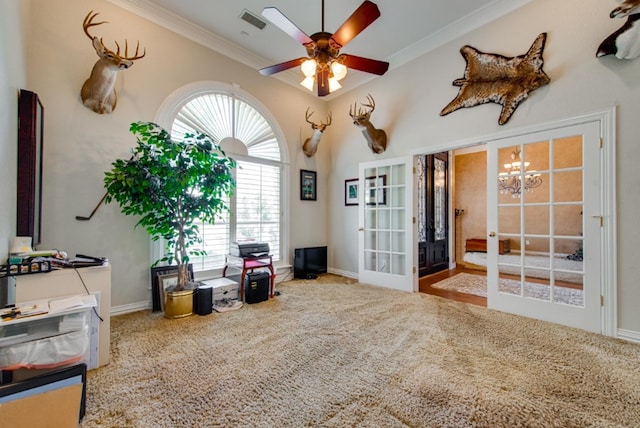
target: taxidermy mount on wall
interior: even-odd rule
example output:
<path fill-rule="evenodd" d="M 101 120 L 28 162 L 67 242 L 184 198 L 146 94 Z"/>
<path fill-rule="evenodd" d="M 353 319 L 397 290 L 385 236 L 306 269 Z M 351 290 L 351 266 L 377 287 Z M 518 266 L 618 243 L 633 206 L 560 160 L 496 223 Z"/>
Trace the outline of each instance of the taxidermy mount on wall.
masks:
<path fill-rule="evenodd" d="M 307 157 L 312 157 L 316 153 L 320 140 L 325 129 L 331 124 L 332 118 L 331 113 L 328 114 L 328 118 L 326 123 L 322 122 L 318 123 L 311 122 L 309 119 L 313 113 L 313 112 L 310 113 L 308 107 L 305 116 L 305 120 L 311 125 L 313 132 L 311 137 L 306 139 L 303 144 L 303 151 Z"/>
<path fill-rule="evenodd" d="M 137 45 L 135 53 L 132 57 L 128 57 L 128 43 L 125 38 L 125 50 L 124 55 L 120 55 L 120 47 L 116 40 L 117 51 L 113 52 L 104 46 L 102 38 L 96 36 L 92 36 L 89 32 L 89 28 L 106 23 L 108 21 L 94 22 L 93 21 L 99 13 L 90 11 L 85 18 L 83 22 L 83 28 L 85 33 L 92 41 L 93 46 L 99 58 L 94 65 L 89 78 L 84 83 L 81 90 L 81 97 L 84 105 L 99 114 L 110 113 L 115 109 L 117 101 L 117 95 L 115 89 L 116 76 L 119 71 L 126 70 L 132 66 L 134 61 L 145 56 L 146 50 L 140 55 L 138 54 L 139 50 L 139 41 Z"/>
<path fill-rule="evenodd" d="M 366 140 L 370 149 L 377 154 L 383 153 L 386 149 L 387 143 L 387 136 L 384 130 L 375 128 L 370 121 L 370 116 L 375 108 L 375 102 L 372 96 L 368 93 L 367 97 L 368 103 L 361 103 L 362 107 L 366 107 L 370 110 L 363 110 L 358 107 L 357 114 L 355 108 L 358 103 L 354 103 L 353 110 L 351 106 L 349 113 L 355 125 L 362 130 L 362 133 Z"/>
<path fill-rule="evenodd" d="M 443 116 L 464 107 L 472 107 L 491 102 L 499 104 L 503 106 L 498 122 L 501 126 L 506 123 L 519 105 L 534 90 L 549 83 L 550 79 L 542 69 L 543 65 L 543 60 L 542 56 L 546 40 L 547 33 L 541 33 L 536 39 L 526 54 L 515 57 L 506 57 L 501 55 L 481 52 L 474 48 L 467 45 L 461 48 L 461 53 L 467 64 L 463 78 L 453 81 L 453 86 L 461 86 L 458 95 L 439 114 Z"/>
<path fill-rule="evenodd" d="M 632 59 L 640 56 L 640 0 L 624 0 L 622 4 L 610 12 L 610 18 L 622 18 L 627 17 L 625 24 L 605 39 L 600 45 L 597 50 L 596 57 L 600 57 L 608 55 L 614 55 L 619 59 Z"/>

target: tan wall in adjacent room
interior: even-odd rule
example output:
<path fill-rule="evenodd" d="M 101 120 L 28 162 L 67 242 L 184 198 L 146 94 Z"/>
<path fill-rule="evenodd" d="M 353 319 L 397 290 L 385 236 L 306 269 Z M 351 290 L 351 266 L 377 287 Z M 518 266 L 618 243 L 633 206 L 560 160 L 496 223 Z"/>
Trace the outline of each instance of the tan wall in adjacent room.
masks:
<path fill-rule="evenodd" d="M 486 167 L 487 161 L 486 150 L 472 153 L 454 156 L 455 170 L 455 200 L 454 207 L 465 212 L 456 219 L 456 260 L 462 261 L 464 255 L 466 238 L 486 238 Z"/>
<path fill-rule="evenodd" d="M 456 260 L 463 260 L 466 238 L 486 238 L 486 151 L 455 155 L 455 208 L 466 211 L 456 221 Z M 543 185 L 524 195 L 527 202 L 548 202 L 552 196 L 555 202 L 582 201 L 582 174 L 579 170 L 578 171 L 556 172 L 554 186 L 551 190 L 549 174 L 542 174 Z M 554 168 L 567 168 L 578 167 L 582 165 L 581 137 L 571 137 L 554 141 L 553 158 Z M 579 236 L 582 232 L 582 221 L 581 206 L 555 207 L 554 235 Z M 525 210 L 524 223 L 525 235 L 550 234 L 550 210 L 549 206 L 527 206 Z M 519 199 L 500 194 L 499 204 L 511 204 L 515 206 L 499 208 L 499 228 L 501 232 L 520 233 Z M 550 165 L 549 141 L 543 141 L 525 146 L 525 158 L 530 163 L 529 170 L 548 170 Z M 534 252 L 550 252 L 549 239 L 527 237 L 528 244 L 526 250 Z M 556 240 L 554 249 L 556 253 L 572 253 L 580 247 L 579 240 Z M 505 147 L 498 151 L 498 168 L 502 171 L 502 164 L 512 162 L 511 156 L 515 147 Z M 511 250 L 520 250 L 520 242 L 511 239 L 510 246 Z"/>

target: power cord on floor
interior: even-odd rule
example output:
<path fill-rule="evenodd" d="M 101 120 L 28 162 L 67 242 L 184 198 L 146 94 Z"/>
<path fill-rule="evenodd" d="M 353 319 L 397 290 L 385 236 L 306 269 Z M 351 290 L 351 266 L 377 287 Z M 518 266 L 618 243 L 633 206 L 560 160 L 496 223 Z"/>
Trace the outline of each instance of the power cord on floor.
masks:
<path fill-rule="evenodd" d="M 78 269 L 79 268 L 74 267 L 73 268 L 81 282 L 88 296 L 89 295 L 91 294 L 80 273 Z M 104 320 L 99 314 L 95 306 L 94 305 L 93 310 L 95 314 L 101 322 L 104 322 Z"/>

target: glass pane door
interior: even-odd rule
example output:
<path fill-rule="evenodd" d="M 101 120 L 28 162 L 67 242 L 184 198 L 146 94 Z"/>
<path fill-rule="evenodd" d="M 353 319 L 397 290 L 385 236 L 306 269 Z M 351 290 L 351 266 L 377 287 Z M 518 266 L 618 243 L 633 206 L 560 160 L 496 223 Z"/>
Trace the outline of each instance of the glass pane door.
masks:
<path fill-rule="evenodd" d="M 600 224 L 593 219 L 599 214 L 599 168 L 598 125 L 587 124 L 503 140 L 495 143 L 490 150 L 489 185 L 492 189 L 489 207 L 495 206 L 494 215 L 488 215 L 489 244 L 489 306 L 509 311 L 595 331 L 600 330 L 599 275 Z M 590 256 L 588 264 L 585 255 Z M 585 249 L 591 249 L 587 255 Z"/>
<path fill-rule="evenodd" d="M 402 159 L 402 161 L 384 161 L 360 165 L 360 187 L 362 191 L 359 196 L 360 212 L 359 279 L 363 282 L 410 291 L 414 291 L 414 265 L 412 208 L 413 201 L 411 164 Z"/>

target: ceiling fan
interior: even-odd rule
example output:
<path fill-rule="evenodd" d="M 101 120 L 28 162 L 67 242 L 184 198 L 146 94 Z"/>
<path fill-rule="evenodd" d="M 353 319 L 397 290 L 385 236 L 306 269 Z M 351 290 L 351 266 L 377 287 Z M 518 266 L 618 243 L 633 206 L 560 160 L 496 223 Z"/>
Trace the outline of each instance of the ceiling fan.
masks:
<path fill-rule="evenodd" d="M 376 4 L 368 0 L 364 1 L 340 27 L 336 32 L 332 34 L 324 31 L 324 0 L 322 0 L 322 30 L 309 36 L 300 29 L 275 7 L 267 7 L 263 9 L 262 15 L 283 31 L 298 41 L 306 48 L 308 57 L 303 57 L 266 67 L 259 70 L 262 75 L 271 75 L 300 65 L 306 78 L 300 83 L 311 91 L 316 82 L 318 96 L 325 96 L 334 90 L 341 87 L 338 81 L 346 75 L 348 68 L 379 75 L 383 75 L 388 69 L 389 63 L 372 59 L 346 54 L 339 54 L 342 48 L 380 16 L 380 12 Z"/>

